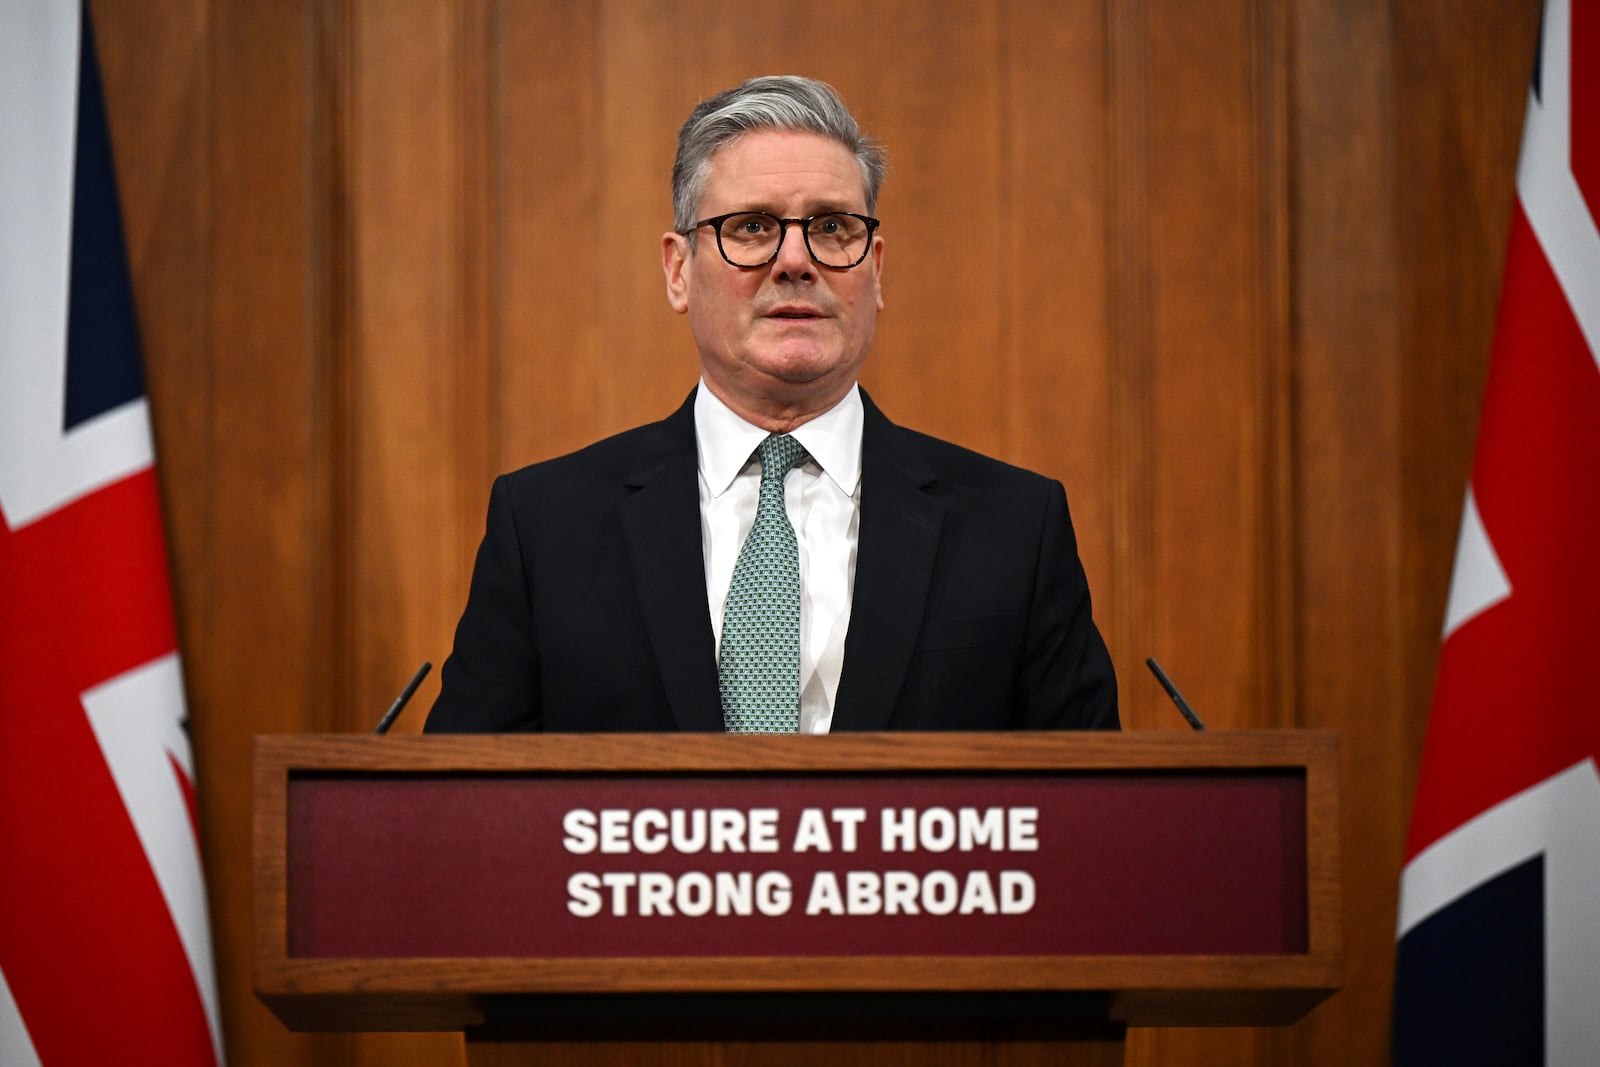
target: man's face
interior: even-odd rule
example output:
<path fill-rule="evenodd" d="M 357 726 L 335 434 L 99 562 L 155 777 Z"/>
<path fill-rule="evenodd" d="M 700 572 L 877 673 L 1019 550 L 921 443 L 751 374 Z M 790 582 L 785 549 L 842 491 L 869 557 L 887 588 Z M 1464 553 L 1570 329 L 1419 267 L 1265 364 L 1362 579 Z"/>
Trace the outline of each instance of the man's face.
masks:
<path fill-rule="evenodd" d="M 688 315 L 709 387 L 748 420 L 807 418 L 833 406 L 855 380 L 872 341 L 877 313 L 881 310 L 882 239 L 874 235 L 866 260 L 848 271 L 821 267 L 811 259 L 798 226 L 789 226 L 775 261 L 761 268 L 738 268 L 722 259 L 712 227 L 700 228 L 692 249 L 684 237 L 671 232 L 663 237 L 663 263 L 671 307 Z M 829 211 L 867 212 L 861 171 L 853 155 L 842 144 L 815 134 L 762 130 L 742 137 L 714 155 L 697 219 L 743 210 L 764 211 L 782 218 L 802 218 Z"/>

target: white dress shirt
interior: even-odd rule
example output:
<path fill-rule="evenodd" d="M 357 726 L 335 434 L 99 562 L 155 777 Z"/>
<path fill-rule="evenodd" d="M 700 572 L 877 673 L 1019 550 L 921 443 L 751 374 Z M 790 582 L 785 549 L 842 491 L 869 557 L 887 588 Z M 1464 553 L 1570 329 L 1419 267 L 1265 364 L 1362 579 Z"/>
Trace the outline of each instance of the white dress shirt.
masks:
<path fill-rule="evenodd" d="M 810 455 L 791 471 L 785 483 L 786 511 L 797 535 L 801 589 L 800 624 L 800 733 L 823 734 L 829 731 L 843 664 L 844 644 L 850 618 L 858 544 L 863 407 L 858 388 L 853 387 L 836 406 L 790 432 Z M 753 525 L 758 501 L 761 465 L 756 450 L 769 432 L 742 420 L 700 381 L 695 402 L 701 524 L 708 599 L 718 653 L 726 599 L 740 548 Z"/>

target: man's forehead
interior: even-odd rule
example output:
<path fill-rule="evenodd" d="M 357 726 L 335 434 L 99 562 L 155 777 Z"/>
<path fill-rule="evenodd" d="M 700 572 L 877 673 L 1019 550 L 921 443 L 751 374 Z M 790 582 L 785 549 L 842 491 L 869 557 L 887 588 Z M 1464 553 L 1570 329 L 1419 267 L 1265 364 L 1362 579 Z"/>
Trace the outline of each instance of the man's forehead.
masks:
<path fill-rule="evenodd" d="M 838 206 L 864 205 L 864 180 L 859 163 L 848 147 L 837 141 L 815 133 L 780 130 L 761 130 L 748 133 L 721 147 L 710 159 L 706 190 L 707 198 L 765 196 L 808 198 L 829 201 L 848 201 Z"/>

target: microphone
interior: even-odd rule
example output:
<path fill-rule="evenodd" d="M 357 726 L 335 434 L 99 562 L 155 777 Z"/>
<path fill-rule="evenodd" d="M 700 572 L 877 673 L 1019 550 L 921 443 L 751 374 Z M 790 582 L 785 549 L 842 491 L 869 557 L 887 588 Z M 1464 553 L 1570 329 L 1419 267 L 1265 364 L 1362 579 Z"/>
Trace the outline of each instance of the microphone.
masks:
<path fill-rule="evenodd" d="M 410 681 L 375 727 L 373 733 L 379 735 L 385 734 L 399 715 L 431 668 L 431 662 L 424 661 Z"/>
<path fill-rule="evenodd" d="M 1202 731 L 1207 728 L 1194 712 L 1154 658 L 1150 657 L 1145 662 L 1184 717 L 1195 731 Z"/>

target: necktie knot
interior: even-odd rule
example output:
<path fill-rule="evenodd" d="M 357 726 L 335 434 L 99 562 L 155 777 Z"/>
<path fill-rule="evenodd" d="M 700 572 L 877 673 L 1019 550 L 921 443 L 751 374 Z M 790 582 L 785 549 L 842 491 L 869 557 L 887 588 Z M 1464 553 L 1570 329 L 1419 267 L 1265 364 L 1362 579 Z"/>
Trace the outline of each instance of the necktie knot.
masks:
<path fill-rule="evenodd" d="M 791 436 L 772 434 L 763 440 L 758 448 L 758 453 L 762 466 L 762 481 L 767 482 L 773 480 L 782 481 L 790 470 L 807 455 L 805 448 Z"/>

